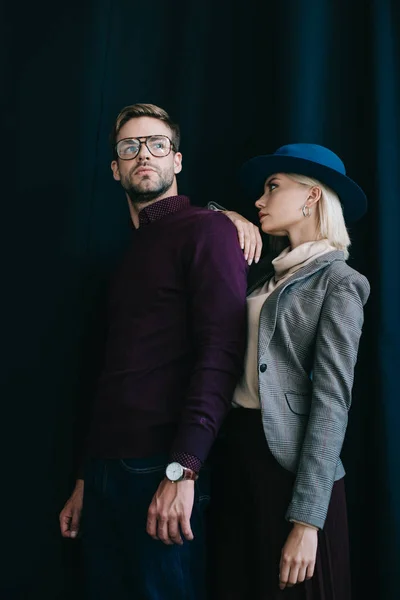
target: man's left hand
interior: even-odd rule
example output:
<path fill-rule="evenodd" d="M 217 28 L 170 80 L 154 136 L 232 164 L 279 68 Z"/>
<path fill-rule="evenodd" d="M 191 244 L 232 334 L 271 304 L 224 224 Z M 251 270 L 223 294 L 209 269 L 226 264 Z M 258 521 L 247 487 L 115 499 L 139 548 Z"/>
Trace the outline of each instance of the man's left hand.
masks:
<path fill-rule="evenodd" d="M 194 539 L 190 524 L 190 520 L 194 501 L 194 481 L 191 480 L 174 483 L 165 478 L 160 484 L 153 498 L 148 511 L 146 532 L 155 540 L 160 540 L 167 545 L 178 544 L 182 546 L 183 542 L 181 534 L 189 541 Z"/>

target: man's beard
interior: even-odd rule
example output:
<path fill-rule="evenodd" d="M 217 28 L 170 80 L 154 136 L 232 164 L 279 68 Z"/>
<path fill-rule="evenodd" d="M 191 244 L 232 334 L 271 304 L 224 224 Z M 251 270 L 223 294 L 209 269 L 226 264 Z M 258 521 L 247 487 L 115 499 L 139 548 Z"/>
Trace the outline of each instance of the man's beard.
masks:
<path fill-rule="evenodd" d="M 174 178 L 173 170 L 170 172 L 162 174 L 158 173 L 160 178 L 158 184 L 152 190 L 143 190 L 141 184 L 133 184 L 130 180 L 130 174 L 121 179 L 121 184 L 133 204 L 142 204 L 147 203 L 161 196 L 171 188 Z"/>

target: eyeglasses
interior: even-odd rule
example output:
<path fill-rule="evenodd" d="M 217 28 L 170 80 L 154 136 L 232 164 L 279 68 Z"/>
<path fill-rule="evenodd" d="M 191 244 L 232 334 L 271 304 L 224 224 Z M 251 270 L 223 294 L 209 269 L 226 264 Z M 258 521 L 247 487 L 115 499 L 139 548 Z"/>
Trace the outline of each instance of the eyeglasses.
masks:
<path fill-rule="evenodd" d="M 171 150 L 175 150 L 174 145 L 168 137 L 163 135 L 154 135 L 150 136 L 142 136 L 139 138 L 126 138 L 119 140 L 115 147 L 116 152 L 120 159 L 125 160 L 132 160 L 139 154 L 142 144 L 145 144 L 149 152 L 156 157 L 164 157 L 170 154 Z"/>

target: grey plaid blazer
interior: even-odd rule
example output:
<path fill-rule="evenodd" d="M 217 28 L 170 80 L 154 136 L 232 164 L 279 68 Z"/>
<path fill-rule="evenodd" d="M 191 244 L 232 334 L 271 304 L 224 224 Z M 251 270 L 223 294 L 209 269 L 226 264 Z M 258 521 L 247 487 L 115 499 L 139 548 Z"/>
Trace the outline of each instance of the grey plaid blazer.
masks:
<path fill-rule="evenodd" d="M 276 459 L 285 469 L 297 473 L 291 501 L 285 518 L 302 521 L 323 528 L 334 482 L 345 474 L 340 457 L 348 420 L 354 374 L 363 322 L 363 308 L 369 296 L 370 287 L 366 278 L 348 266 L 341 251 L 333 251 L 318 258 L 298 271 L 268 297 L 262 308 L 260 316 L 258 352 L 259 388 L 263 425 L 269 448 Z M 267 281 L 272 274 L 271 271 L 249 289 L 249 293 Z"/>

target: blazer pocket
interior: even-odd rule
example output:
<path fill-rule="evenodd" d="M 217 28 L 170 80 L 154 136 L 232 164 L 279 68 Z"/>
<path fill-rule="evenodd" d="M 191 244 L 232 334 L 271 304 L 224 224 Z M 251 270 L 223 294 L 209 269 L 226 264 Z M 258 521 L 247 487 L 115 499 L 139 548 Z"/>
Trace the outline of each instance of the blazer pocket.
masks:
<path fill-rule="evenodd" d="M 309 414 L 310 410 L 311 399 L 310 395 L 293 393 L 285 393 L 286 401 L 290 409 L 294 414 L 299 415 L 307 416 Z"/>

